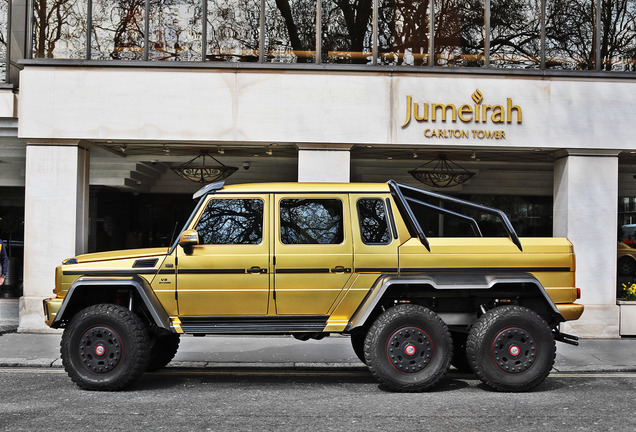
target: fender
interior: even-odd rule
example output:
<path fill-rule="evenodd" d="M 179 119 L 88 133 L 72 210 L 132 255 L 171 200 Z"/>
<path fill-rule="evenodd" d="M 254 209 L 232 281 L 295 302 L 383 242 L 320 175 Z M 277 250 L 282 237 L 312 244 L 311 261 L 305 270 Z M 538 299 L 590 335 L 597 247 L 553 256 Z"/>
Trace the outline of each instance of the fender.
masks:
<path fill-rule="evenodd" d="M 77 293 L 83 290 L 92 287 L 101 286 L 131 288 L 138 294 L 156 325 L 160 328 L 174 332 L 171 326 L 169 317 L 152 289 L 146 280 L 136 275 L 132 275 L 123 277 L 119 276 L 115 278 L 86 276 L 78 278 L 71 286 L 56 316 L 51 324 L 51 328 L 59 328 L 62 322 L 65 317 L 67 308 L 73 301 L 73 296 Z"/>
<path fill-rule="evenodd" d="M 364 300 L 354 314 L 347 327 L 347 331 L 363 326 L 384 295 L 388 288 L 395 284 L 406 285 L 427 285 L 436 290 L 488 290 L 499 284 L 531 284 L 535 286 L 546 304 L 547 308 L 553 315 L 556 322 L 564 322 L 565 320 L 558 310 L 556 306 L 545 290 L 541 283 L 530 273 L 495 273 L 491 274 L 475 273 L 450 274 L 440 273 L 423 273 L 421 274 L 404 276 L 390 275 L 384 275 L 378 278 Z"/>

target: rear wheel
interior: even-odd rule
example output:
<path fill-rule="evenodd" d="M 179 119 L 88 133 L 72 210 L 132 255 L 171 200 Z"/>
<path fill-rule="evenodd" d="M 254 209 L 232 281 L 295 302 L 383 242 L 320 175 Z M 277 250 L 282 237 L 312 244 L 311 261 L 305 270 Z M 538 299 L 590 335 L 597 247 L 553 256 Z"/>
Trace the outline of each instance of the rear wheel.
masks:
<path fill-rule="evenodd" d="M 481 316 L 470 331 L 467 342 L 467 355 L 472 368 L 481 381 L 493 389 L 501 391 L 527 391 L 543 382 L 548 375 L 555 361 L 556 347 L 552 331 L 541 317 L 530 309 L 518 306 L 501 306 L 493 309 Z"/>
<path fill-rule="evenodd" d="M 119 390 L 128 386 L 141 377 L 148 363 L 150 346 L 146 325 L 132 312 L 121 306 L 110 304 L 99 304 L 84 309 L 74 316 L 64 331 L 61 342 L 61 357 L 66 372 L 77 385 L 88 390 Z"/>
<path fill-rule="evenodd" d="M 438 315 L 424 307 L 412 304 L 404 304 L 390 308 L 378 317 L 368 332 L 365 342 L 365 360 L 372 374 L 381 382 L 393 390 L 402 391 L 422 391 L 436 384 L 448 370 L 452 354 L 452 340 L 447 327 Z"/>

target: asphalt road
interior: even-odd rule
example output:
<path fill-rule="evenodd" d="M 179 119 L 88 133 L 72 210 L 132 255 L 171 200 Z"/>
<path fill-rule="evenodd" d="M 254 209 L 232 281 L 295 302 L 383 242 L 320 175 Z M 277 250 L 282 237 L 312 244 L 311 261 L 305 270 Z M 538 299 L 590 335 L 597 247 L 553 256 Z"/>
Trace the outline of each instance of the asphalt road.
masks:
<path fill-rule="evenodd" d="M 636 373 L 575 374 L 552 374 L 545 383 L 530 393 L 498 393 L 487 390 L 473 376 L 450 373 L 433 391 L 416 394 L 404 394 L 385 391 L 365 369 L 342 371 L 327 369 L 300 370 L 294 369 L 209 369 L 201 370 L 169 368 L 159 372 L 146 374 L 131 390 L 122 392 L 87 392 L 76 387 L 61 369 L 0 368 L 0 431 L 83 430 L 147 430 L 276 431 L 325 430 L 364 431 L 374 430 L 481 431 L 631 431 L 636 430 L 633 396 L 636 389 Z"/>

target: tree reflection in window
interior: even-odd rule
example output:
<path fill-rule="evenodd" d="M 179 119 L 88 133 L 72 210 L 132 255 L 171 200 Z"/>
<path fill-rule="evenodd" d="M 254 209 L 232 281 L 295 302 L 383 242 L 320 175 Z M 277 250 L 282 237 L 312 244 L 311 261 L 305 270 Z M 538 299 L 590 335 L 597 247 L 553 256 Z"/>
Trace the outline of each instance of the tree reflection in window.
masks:
<path fill-rule="evenodd" d="M 202 57 L 202 0 L 151 0 L 149 7 L 149 58 L 153 60 L 186 61 L 200 61 Z"/>
<path fill-rule="evenodd" d="M 372 47 L 373 25 L 372 21 L 373 11 L 373 0 L 322 0 L 322 35 L 322 61 L 326 63 L 350 63 L 359 64 L 372 63 Z"/>
<path fill-rule="evenodd" d="M 603 0 L 602 4 L 601 17 L 602 34 L 601 35 L 601 47 L 602 69 L 610 71 L 636 71 L 636 0 Z"/>
<path fill-rule="evenodd" d="M 195 228 L 198 232 L 201 244 L 261 244 L 263 233 L 263 201 L 258 199 L 212 199 L 207 206 Z"/>
<path fill-rule="evenodd" d="M 281 242 L 285 244 L 341 244 L 344 238 L 343 229 L 343 212 L 342 201 L 335 199 L 283 199 L 280 204 Z"/>
<path fill-rule="evenodd" d="M 275 63 L 314 63 L 316 59 L 316 0 L 266 0 L 266 37 L 265 41 L 267 62 Z"/>
<path fill-rule="evenodd" d="M 143 60 L 144 56 L 145 14 L 145 0 L 98 0 L 93 3 L 91 58 L 98 60 L 104 59 L 125 60 Z"/>
<path fill-rule="evenodd" d="M 428 64 L 429 41 L 429 18 L 430 12 L 428 0 L 381 0 L 378 9 L 378 44 L 379 54 L 378 63 L 388 65 L 406 65 L 411 66 Z"/>
<path fill-rule="evenodd" d="M 484 29 L 484 0 L 434 0 L 435 14 L 435 66 L 444 66 L 480 67 L 484 65 L 484 48 L 485 44 Z"/>
<path fill-rule="evenodd" d="M 541 0 L 491 0 L 490 23 L 490 61 L 493 66 L 505 68 L 538 68 L 541 63 L 540 47 L 541 41 Z"/>
<path fill-rule="evenodd" d="M 362 241 L 366 244 L 387 244 L 391 242 L 391 239 L 386 217 L 386 209 L 384 203 L 381 199 L 360 199 L 357 203 L 358 216 L 360 225 L 361 237 Z"/>
<path fill-rule="evenodd" d="M 87 0 L 34 0 L 33 5 L 33 52 L 34 57 L 43 58 L 53 58 L 82 59 L 86 57 L 86 50 Z"/>
<path fill-rule="evenodd" d="M 207 37 L 207 50 L 206 59 L 214 61 L 245 62 L 257 62 L 259 58 L 260 16 L 261 4 L 260 0 L 209 0 L 207 18 L 208 22 Z"/>

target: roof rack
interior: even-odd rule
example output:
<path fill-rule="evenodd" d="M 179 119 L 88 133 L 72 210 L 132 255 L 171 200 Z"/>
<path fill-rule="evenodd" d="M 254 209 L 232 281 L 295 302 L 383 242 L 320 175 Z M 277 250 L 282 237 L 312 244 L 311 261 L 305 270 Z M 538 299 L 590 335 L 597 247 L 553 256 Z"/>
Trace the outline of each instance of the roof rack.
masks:
<path fill-rule="evenodd" d="M 423 201 L 422 197 L 430 197 L 438 199 L 443 202 L 459 205 L 460 207 L 474 209 L 486 214 L 492 214 L 499 217 L 507 234 L 512 242 L 523 252 L 522 246 L 518 236 L 506 214 L 501 210 L 485 206 L 453 197 L 433 192 L 398 183 L 393 180 L 388 180 L 388 184 L 392 194 L 396 200 L 398 206 L 405 217 L 409 230 L 411 234 L 417 236 L 423 245 L 430 251 L 430 244 L 411 207 L 410 203 L 422 206 L 442 214 L 458 219 L 462 220 L 470 224 L 475 236 L 484 237 L 477 222 L 474 218 Z"/>

